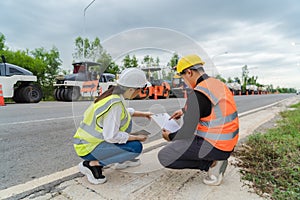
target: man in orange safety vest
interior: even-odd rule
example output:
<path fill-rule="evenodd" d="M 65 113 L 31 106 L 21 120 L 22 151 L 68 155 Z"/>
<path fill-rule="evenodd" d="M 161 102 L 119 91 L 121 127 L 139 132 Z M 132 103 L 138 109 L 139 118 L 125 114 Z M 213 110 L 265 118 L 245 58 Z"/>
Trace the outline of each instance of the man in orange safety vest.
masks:
<path fill-rule="evenodd" d="M 208 175 L 202 181 L 208 185 L 220 185 L 222 181 L 228 162 L 227 160 L 233 151 L 238 139 L 239 127 L 239 123 L 236 105 L 232 94 L 225 84 L 218 80 L 207 75 L 204 71 L 203 67 L 204 63 L 198 55 L 188 55 L 181 58 L 178 62 L 176 69 L 177 73 L 183 78 L 185 82 L 191 90 L 188 95 L 185 108 L 175 111 L 170 119 L 178 119 L 183 115 L 183 126 L 177 131 L 172 133 L 164 128 L 161 133 L 164 139 L 171 142 L 159 151 L 158 158 L 162 165 L 168 168 L 179 169 L 187 168 L 208 171 Z"/>

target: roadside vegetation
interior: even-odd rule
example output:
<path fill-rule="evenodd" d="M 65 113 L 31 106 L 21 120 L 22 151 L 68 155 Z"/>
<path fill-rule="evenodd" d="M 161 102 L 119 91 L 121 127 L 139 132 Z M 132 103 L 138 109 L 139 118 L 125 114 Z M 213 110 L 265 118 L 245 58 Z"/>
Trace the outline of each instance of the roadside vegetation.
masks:
<path fill-rule="evenodd" d="M 235 154 L 239 159 L 238 166 L 241 167 L 242 179 L 249 181 L 250 187 L 253 187 L 256 193 L 262 196 L 268 195 L 272 199 L 282 200 L 283 199 L 300 200 L 300 103 L 290 106 L 295 110 L 290 110 L 280 113 L 281 118 L 277 123 L 277 127 L 270 129 L 265 133 L 258 133 L 250 136 L 245 144 L 237 150 Z"/>

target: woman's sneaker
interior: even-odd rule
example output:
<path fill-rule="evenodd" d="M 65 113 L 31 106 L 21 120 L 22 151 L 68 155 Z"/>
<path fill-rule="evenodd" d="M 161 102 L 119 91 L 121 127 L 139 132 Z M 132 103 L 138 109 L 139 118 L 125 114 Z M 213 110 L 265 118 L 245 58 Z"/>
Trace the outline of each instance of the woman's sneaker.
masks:
<path fill-rule="evenodd" d="M 141 163 L 142 162 L 138 159 L 131 159 L 133 160 L 126 161 L 122 163 L 116 163 L 114 167 L 114 168 L 118 170 L 125 169 L 125 168 L 139 166 Z"/>
<path fill-rule="evenodd" d="M 79 164 L 79 170 L 82 174 L 86 175 L 89 182 L 93 184 L 101 184 L 106 182 L 106 178 L 103 174 L 102 176 L 102 166 L 91 166 L 89 165 L 89 161 L 84 161 Z"/>
<path fill-rule="evenodd" d="M 228 163 L 228 161 L 226 160 L 223 160 L 219 161 L 215 161 L 215 163 L 210 167 L 208 172 L 208 176 L 203 179 L 203 182 L 208 185 L 215 186 L 217 186 L 221 184 L 224 174 L 225 171 L 227 167 Z"/>

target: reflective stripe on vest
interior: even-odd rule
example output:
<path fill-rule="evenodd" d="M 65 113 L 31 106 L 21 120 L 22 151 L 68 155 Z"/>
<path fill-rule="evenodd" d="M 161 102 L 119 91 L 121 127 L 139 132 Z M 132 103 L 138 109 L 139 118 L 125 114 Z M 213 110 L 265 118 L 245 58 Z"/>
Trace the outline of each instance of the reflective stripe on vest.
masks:
<path fill-rule="evenodd" d="M 232 114 L 224 117 L 220 117 L 217 119 L 209 121 L 210 122 L 200 121 L 199 124 L 200 124 L 209 128 L 209 127 L 213 127 L 222 125 L 226 123 L 228 123 L 232 121 L 237 117 L 238 117 L 237 111 Z"/>
<path fill-rule="evenodd" d="M 212 140 L 230 140 L 234 138 L 239 132 L 239 129 L 237 129 L 237 130 L 231 133 L 222 134 L 216 133 L 212 133 L 204 132 L 197 130 L 197 135 L 202 137 L 205 138 Z"/>

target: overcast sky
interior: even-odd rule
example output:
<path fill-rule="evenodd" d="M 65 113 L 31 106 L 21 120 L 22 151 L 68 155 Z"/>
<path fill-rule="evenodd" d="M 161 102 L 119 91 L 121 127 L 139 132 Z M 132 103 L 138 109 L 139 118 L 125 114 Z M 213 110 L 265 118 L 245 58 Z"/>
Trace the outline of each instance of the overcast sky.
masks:
<path fill-rule="evenodd" d="M 249 76 L 257 75 L 259 84 L 273 84 L 273 86 L 300 88 L 300 2 L 295 0 L 196 0 L 97 0 L 86 10 L 84 18 L 84 10 L 92 0 L 0 0 L 0 32 L 6 36 L 6 45 L 13 50 L 32 50 L 36 48 L 43 47 L 49 50 L 54 46 L 58 48 L 63 62 L 63 68 L 69 69 L 71 64 L 75 38 L 79 36 L 87 37 L 91 40 L 98 36 L 110 52 L 119 49 L 119 55 L 109 52 L 118 57 L 129 52 L 136 54 L 143 52 L 150 54 L 151 50 L 159 55 L 170 55 L 175 51 L 181 55 L 195 51 L 210 65 L 212 61 L 223 78 L 234 77 L 241 78 L 242 68 L 245 64 L 249 67 Z M 148 48 L 147 52 L 139 50 Z M 292 45 L 294 41 L 296 45 Z"/>

